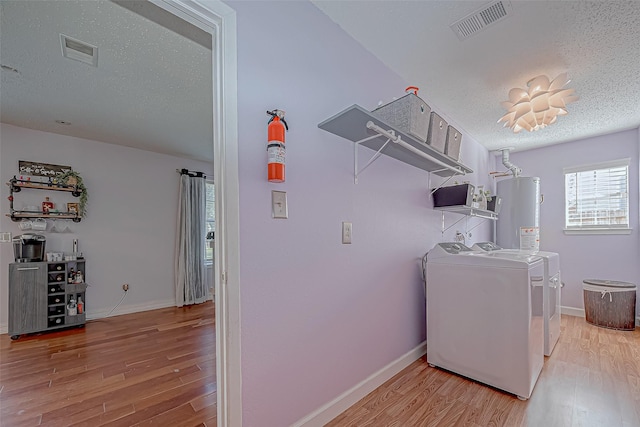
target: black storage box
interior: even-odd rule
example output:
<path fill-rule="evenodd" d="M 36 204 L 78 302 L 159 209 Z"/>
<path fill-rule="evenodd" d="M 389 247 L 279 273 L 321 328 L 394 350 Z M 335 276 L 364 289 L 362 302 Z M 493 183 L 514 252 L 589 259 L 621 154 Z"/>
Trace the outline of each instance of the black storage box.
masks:
<path fill-rule="evenodd" d="M 490 202 L 488 199 L 487 204 L 487 210 L 495 213 L 498 214 L 500 210 L 502 201 L 500 196 L 494 195 L 493 196 L 492 194 Z"/>
<path fill-rule="evenodd" d="M 448 186 L 436 189 L 433 194 L 434 207 L 457 206 L 471 206 L 475 189 L 474 185 L 468 184 L 462 184 L 458 185 Z"/>

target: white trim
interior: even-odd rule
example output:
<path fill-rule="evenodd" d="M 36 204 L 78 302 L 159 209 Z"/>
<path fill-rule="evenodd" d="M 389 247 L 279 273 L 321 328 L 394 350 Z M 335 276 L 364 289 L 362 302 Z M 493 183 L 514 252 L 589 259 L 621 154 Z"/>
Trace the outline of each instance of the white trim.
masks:
<path fill-rule="evenodd" d="M 584 309 L 575 308 L 571 307 L 561 306 L 561 314 L 571 316 L 577 317 L 586 318 L 585 311 Z M 635 322 L 636 326 L 640 327 L 640 316 L 636 317 Z"/>
<path fill-rule="evenodd" d="M 86 312 L 86 319 L 89 320 L 101 319 L 103 318 L 135 313 L 164 308 L 171 307 L 175 307 L 175 298 L 169 299 L 152 301 L 141 304 L 120 306 L 110 315 L 112 308 L 101 309 L 97 311 L 92 311 L 90 310 Z"/>
<path fill-rule="evenodd" d="M 237 41 L 236 12 L 220 0 L 148 0 L 162 8 L 212 34 L 213 125 L 214 171 L 214 181 L 216 185 L 216 235 L 214 253 L 216 315 L 216 353 L 217 397 L 217 425 L 221 427 L 242 426 L 241 354 L 240 335 L 239 218 L 238 146 L 237 87 Z"/>
<path fill-rule="evenodd" d="M 324 425 L 339 415 L 368 394 L 380 386 L 426 353 L 427 345 L 425 340 L 416 347 L 373 374 L 337 397 L 293 424 L 292 427 L 318 427 Z"/>
<path fill-rule="evenodd" d="M 109 316 L 108 316 L 112 309 L 113 308 L 106 308 L 95 311 L 86 311 L 86 318 L 87 321 L 128 314 L 136 313 L 170 307 L 175 307 L 175 298 L 170 299 L 158 300 L 143 303 L 141 304 L 120 306 Z M 8 324 L 0 324 L 0 334 L 4 334 L 8 333 Z M 44 330 L 41 332 L 46 332 L 49 330 Z"/>
<path fill-rule="evenodd" d="M 561 310 L 560 311 L 562 315 L 566 315 L 585 318 L 585 313 L 584 309 L 575 308 L 571 307 L 561 306 Z"/>
<path fill-rule="evenodd" d="M 620 167 L 629 167 L 631 158 L 623 158 L 615 160 L 582 165 L 567 167 L 563 168 L 563 173 L 566 174 L 596 170 L 613 168 Z"/>
<path fill-rule="evenodd" d="M 578 229 L 564 229 L 564 234 L 569 235 L 587 235 L 591 234 L 616 235 L 631 234 L 632 230 L 631 228 L 582 228 Z"/>

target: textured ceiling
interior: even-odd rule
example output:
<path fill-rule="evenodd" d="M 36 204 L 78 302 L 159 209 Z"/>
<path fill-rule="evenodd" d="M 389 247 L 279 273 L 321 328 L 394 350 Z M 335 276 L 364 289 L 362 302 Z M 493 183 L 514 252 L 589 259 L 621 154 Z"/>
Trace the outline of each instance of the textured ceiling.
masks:
<path fill-rule="evenodd" d="M 511 0 L 513 15 L 461 42 L 448 25 L 489 3 L 484 1 L 328 1 L 314 0 L 314 4 L 376 56 L 410 83 L 421 88 L 420 94 L 432 108 L 443 113 L 457 123 L 460 129 L 491 150 L 509 146 L 521 150 L 634 128 L 640 127 L 640 1 L 525 1 Z M 509 89 L 516 87 L 525 88 L 527 81 L 541 73 L 553 78 L 566 71 L 572 80 L 567 87 L 575 89 L 581 100 L 567 106 L 569 114 L 558 118 L 557 123 L 535 132 L 515 133 L 496 121 L 506 113 L 499 102 L 507 100 Z M 398 88 L 399 96 L 403 94 L 403 88 Z"/>
<path fill-rule="evenodd" d="M 120 2 L 127 7 L 108 1 L 13 1 L 1 0 L 0 64 L 18 71 L 1 70 L 0 118 L 3 123 L 190 158 L 213 161 L 212 122 L 211 36 L 147 2 Z M 98 68 L 61 56 L 60 33 L 98 47 Z M 57 124 L 55 120 L 70 121 L 70 125 Z"/>
<path fill-rule="evenodd" d="M 436 110 L 451 118 L 462 131 L 490 149 L 508 146 L 522 150 L 640 126 L 640 1 L 511 1 L 513 15 L 461 42 L 448 25 L 487 3 L 483 1 L 317 1 L 313 3 L 403 78 L 421 88 L 420 95 Z M 19 71 L 1 71 L 0 121 L 11 124 L 191 158 L 212 160 L 211 63 L 210 36 L 146 2 L 68 1 L 1 1 L 0 63 Z M 557 123 L 534 133 L 522 132 L 516 135 L 496 122 L 506 112 L 500 105 L 512 87 L 525 87 L 527 81 L 540 73 L 552 77 L 568 71 L 580 100 L 568 106 L 569 115 L 559 118 Z M 59 32 L 99 47 L 98 69 L 61 57 Z M 55 123 L 56 119 L 72 123 L 68 126 Z"/>

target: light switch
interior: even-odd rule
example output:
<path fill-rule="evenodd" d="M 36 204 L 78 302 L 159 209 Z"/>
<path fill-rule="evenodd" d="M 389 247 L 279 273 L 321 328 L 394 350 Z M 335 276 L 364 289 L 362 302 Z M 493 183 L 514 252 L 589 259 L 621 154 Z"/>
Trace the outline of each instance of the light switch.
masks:
<path fill-rule="evenodd" d="M 288 212 L 286 192 L 280 191 L 272 190 L 272 217 L 278 219 L 288 219 Z"/>
<path fill-rule="evenodd" d="M 342 243 L 345 244 L 351 244 L 352 242 L 352 223 L 350 222 L 342 222 Z"/>
<path fill-rule="evenodd" d="M 11 243 L 12 241 L 12 237 L 11 232 L 0 232 L 0 243 Z"/>

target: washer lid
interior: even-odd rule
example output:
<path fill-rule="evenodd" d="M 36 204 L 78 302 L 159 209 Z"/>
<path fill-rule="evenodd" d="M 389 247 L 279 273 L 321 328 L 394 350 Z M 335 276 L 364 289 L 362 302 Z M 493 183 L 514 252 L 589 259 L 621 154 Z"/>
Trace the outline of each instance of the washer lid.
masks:
<path fill-rule="evenodd" d="M 506 253 L 516 253 L 525 254 L 533 256 L 538 256 L 543 258 L 545 264 L 545 268 L 549 276 L 553 276 L 558 273 L 560 269 L 559 260 L 559 254 L 554 252 L 542 251 L 529 250 L 507 249 L 503 249 L 499 252 Z"/>
<path fill-rule="evenodd" d="M 628 282 L 608 280 L 594 279 L 584 279 L 582 283 L 590 285 L 618 288 L 634 288 L 637 286 L 633 284 Z"/>

